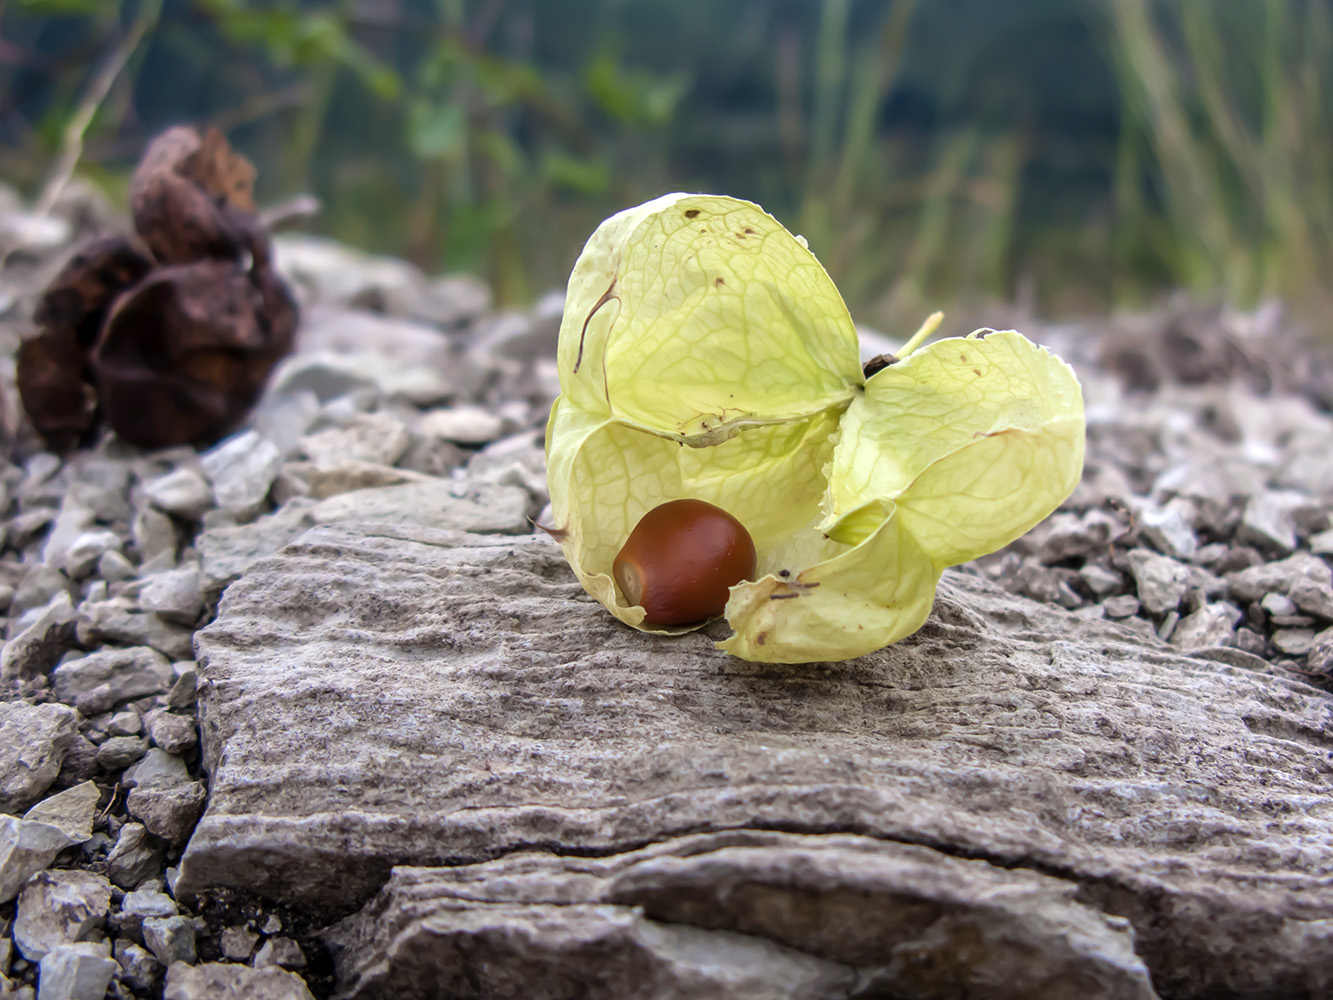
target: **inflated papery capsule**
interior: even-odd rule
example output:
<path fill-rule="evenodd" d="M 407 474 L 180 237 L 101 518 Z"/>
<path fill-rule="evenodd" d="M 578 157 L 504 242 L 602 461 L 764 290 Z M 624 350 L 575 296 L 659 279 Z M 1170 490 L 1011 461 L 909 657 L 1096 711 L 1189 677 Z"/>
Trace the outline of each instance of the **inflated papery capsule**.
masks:
<path fill-rule="evenodd" d="M 723 509 L 699 499 L 671 500 L 652 509 L 639 521 L 613 562 L 613 575 L 626 601 L 645 608 L 645 625 L 678 625 L 698 622 L 724 613 L 730 587 L 755 575 L 756 551 L 749 532 L 736 518 Z"/>

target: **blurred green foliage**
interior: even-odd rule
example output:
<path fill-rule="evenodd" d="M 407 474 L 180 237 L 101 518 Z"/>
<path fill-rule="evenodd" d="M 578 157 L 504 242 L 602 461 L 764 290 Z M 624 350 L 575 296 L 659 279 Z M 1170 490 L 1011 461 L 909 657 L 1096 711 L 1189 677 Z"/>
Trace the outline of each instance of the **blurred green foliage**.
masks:
<path fill-rule="evenodd" d="M 515 302 L 562 281 L 588 232 L 608 213 L 671 189 L 706 190 L 755 199 L 808 239 L 860 316 L 885 325 L 909 324 L 938 303 L 1021 298 L 1053 311 L 1098 308 L 1179 286 L 1244 302 L 1275 293 L 1299 302 L 1317 300 L 1333 261 L 1333 0 L 821 0 L 167 0 L 88 128 L 82 169 L 121 188 L 146 138 L 178 120 L 219 123 L 260 169 L 260 201 L 303 190 L 323 199 L 322 230 L 370 249 L 406 255 L 429 269 L 473 268 Z M 38 188 L 95 68 L 149 5 L 75 0 L 0 0 L 0 172 L 30 191 Z"/>

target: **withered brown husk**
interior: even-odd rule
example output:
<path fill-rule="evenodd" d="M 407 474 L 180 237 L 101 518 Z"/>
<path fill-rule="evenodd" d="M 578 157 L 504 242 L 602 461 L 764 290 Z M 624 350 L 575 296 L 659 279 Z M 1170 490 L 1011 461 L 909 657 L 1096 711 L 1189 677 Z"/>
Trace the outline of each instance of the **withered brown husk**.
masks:
<path fill-rule="evenodd" d="M 154 264 L 146 248 L 130 237 L 115 235 L 93 239 L 69 259 L 43 294 L 33 317 L 42 329 L 41 335 L 23 341 L 18 350 L 16 376 L 20 397 L 32 423 L 51 448 L 62 452 L 73 448 L 86 438 L 96 419 L 97 402 L 92 383 L 88 354 L 99 334 L 108 308 L 115 298 L 142 279 Z"/>
<path fill-rule="evenodd" d="M 207 260 L 159 269 L 115 304 L 93 356 L 95 382 L 106 420 L 123 440 L 147 448 L 188 443 L 209 444 L 233 430 L 257 400 L 274 365 L 290 351 L 296 329 L 297 307 L 284 283 L 265 267 L 247 272 L 231 261 Z"/>
<path fill-rule="evenodd" d="M 201 137 L 193 128 L 179 126 L 153 139 L 131 183 L 131 203 L 138 239 L 117 236 L 94 239 L 74 255 L 45 292 L 35 317 L 42 334 L 22 344 L 18 358 L 19 391 L 32 423 L 51 449 L 65 451 L 87 441 L 102 418 L 126 441 L 147 448 L 189 443 L 205 446 L 235 429 L 257 400 L 275 364 L 291 350 L 299 316 L 294 296 L 272 267 L 269 236 L 255 216 L 251 192 L 256 171 L 214 128 Z"/>
<path fill-rule="evenodd" d="M 235 258 L 247 247 L 247 234 L 254 212 L 252 193 L 255 170 L 249 162 L 231 150 L 222 134 L 214 127 L 202 139 L 196 130 L 182 125 L 168 130 L 151 142 L 130 182 L 130 202 L 136 230 L 161 264 L 176 264 L 212 258 Z"/>

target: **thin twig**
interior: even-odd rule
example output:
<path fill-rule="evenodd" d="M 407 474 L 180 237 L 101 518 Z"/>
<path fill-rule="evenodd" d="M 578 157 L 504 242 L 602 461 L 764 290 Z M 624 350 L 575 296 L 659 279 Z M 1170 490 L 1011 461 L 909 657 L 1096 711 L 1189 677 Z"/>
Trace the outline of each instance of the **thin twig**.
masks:
<path fill-rule="evenodd" d="M 61 154 L 35 206 L 36 212 L 41 215 L 48 214 L 71 179 L 83 152 L 84 137 L 94 117 L 118 77 L 144 37 L 156 22 L 161 10 L 162 0 L 144 0 L 136 20 L 120 44 L 109 56 L 91 80 L 80 104 L 66 125 L 63 136 Z"/>

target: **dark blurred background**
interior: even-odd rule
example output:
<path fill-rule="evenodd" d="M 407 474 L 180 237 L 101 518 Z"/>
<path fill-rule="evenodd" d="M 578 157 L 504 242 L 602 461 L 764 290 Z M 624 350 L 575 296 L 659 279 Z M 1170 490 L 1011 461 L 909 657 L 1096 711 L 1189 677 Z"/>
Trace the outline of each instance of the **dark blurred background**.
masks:
<path fill-rule="evenodd" d="M 73 132 L 83 134 L 81 170 L 119 197 L 147 138 L 173 122 L 217 123 L 258 168 L 260 203 L 308 190 L 325 204 L 314 228 L 368 249 L 406 257 L 432 271 L 471 270 L 491 281 L 501 301 L 520 302 L 563 282 L 583 241 L 605 215 L 672 189 L 698 190 L 752 198 L 809 240 L 861 320 L 891 329 L 910 328 L 933 306 L 1017 301 L 1050 316 L 1140 304 L 1174 288 L 1243 305 L 1276 295 L 1299 307 L 1323 308 L 1333 259 L 1333 0 L 350 0 L 259 3 L 248 0 L 0 0 L 0 176 L 35 197 Z"/>

